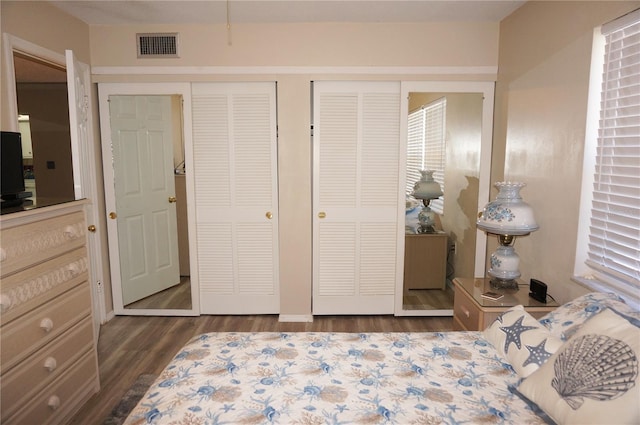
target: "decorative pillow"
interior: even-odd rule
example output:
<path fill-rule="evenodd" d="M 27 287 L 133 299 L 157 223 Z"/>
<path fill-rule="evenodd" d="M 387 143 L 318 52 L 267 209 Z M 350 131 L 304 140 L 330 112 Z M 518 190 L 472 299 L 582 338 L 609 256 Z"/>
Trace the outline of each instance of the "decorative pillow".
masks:
<path fill-rule="evenodd" d="M 640 383 L 638 369 L 640 350 L 640 322 L 628 316 L 622 315 L 610 309 L 606 309 L 592 318 L 542 366 L 519 385 L 518 390 L 521 394 L 536 404 L 556 422 L 564 424 L 640 424 Z"/>
<path fill-rule="evenodd" d="M 542 317 L 539 321 L 548 328 L 553 336 L 560 338 L 564 341 L 568 340 L 588 319 L 607 308 L 612 308 L 617 311 L 623 312 L 630 315 L 634 314 L 640 318 L 637 313 L 617 295 L 612 293 L 601 293 L 596 292 L 583 295 L 562 305 L 553 311 Z"/>
<path fill-rule="evenodd" d="M 485 338 L 493 344 L 501 355 L 506 358 L 520 377 L 527 377 L 541 366 L 563 344 L 560 339 L 552 336 L 548 330 L 526 311 L 522 305 L 518 305 L 501 314 L 484 332 Z"/>

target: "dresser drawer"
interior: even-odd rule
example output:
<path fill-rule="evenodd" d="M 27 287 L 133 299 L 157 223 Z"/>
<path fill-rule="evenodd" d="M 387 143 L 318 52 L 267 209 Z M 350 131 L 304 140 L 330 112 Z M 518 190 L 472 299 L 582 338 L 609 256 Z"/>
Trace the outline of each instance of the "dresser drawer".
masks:
<path fill-rule="evenodd" d="M 53 342 L 37 352 L 9 372 L 2 376 L 2 384 L 1 401 L 3 418 L 12 415 L 21 405 L 28 404 L 35 394 L 51 383 L 62 374 L 85 353 L 91 351 L 93 344 L 93 331 L 91 319 L 86 318 Z"/>
<path fill-rule="evenodd" d="M 1 268 L 0 275 L 3 277 L 82 246 L 85 244 L 85 237 L 84 215 L 81 211 L 14 227 L 3 228 L 1 232 L 0 260 Z"/>
<path fill-rule="evenodd" d="M 33 267 L 3 278 L 0 290 L 0 324 L 4 325 L 53 298 L 87 280 L 88 276 L 88 261 L 85 248 L 81 247 L 44 263 L 39 264 Z"/>
<path fill-rule="evenodd" d="M 36 424 L 41 425 L 63 423 L 63 419 L 68 419 L 91 394 L 96 391 L 97 373 L 95 353 L 90 351 L 84 356 L 56 381 L 35 396 L 23 406 L 13 415 L 2 421 L 3 425 L 11 425 Z"/>
<path fill-rule="evenodd" d="M 472 301 L 465 296 L 462 291 L 456 288 L 454 300 L 454 324 L 456 321 L 463 326 L 463 330 L 478 330 L 481 319 L 480 315 L 482 313 L 474 306 Z"/>
<path fill-rule="evenodd" d="M 86 317 L 91 317 L 91 298 L 88 284 L 85 283 L 55 298 L 49 302 L 1 328 L 0 355 L 0 370 L 3 374 L 25 358 L 60 335 L 74 324 Z"/>

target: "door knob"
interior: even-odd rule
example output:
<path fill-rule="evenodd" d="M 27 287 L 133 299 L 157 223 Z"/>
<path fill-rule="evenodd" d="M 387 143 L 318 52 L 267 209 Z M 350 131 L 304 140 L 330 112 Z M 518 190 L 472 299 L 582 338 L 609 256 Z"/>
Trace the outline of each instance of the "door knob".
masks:
<path fill-rule="evenodd" d="M 175 203 L 177 202 L 177 198 L 174 196 L 170 196 L 168 199 L 169 203 Z"/>
<path fill-rule="evenodd" d="M 271 219 L 273 216 L 274 215 L 270 212 L 268 212 L 265 214 L 266 218 Z"/>
<path fill-rule="evenodd" d="M 319 218 L 322 219 L 326 217 L 326 213 L 324 212 L 319 212 L 318 215 Z"/>
<path fill-rule="evenodd" d="M 117 215 L 115 212 L 110 212 L 109 214 L 109 218 L 112 219 L 116 219 Z"/>
<path fill-rule="evenodd" d="M 88 231 L 94 233 L 96 232 L 96 226 L 94 225 L 89 225 L 88 227 Z"/>

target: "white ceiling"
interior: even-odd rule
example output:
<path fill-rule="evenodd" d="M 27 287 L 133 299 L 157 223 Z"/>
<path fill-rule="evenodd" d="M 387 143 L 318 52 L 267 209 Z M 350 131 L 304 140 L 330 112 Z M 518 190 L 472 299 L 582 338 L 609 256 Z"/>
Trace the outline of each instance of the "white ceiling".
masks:
<path fill-rule="evenodd" d="M 347 0 L 183 0 L 130 0 L 126 1 L 100 0 L 48 0 L 57 7 L 91 25 L 160 24 L 218 24 L 227 22 L 227 5 L 230 23 L 280 23 L 303 22 L 404 22 L 481 21 L 498 22 L 526 2 L 521 0 Z"/>

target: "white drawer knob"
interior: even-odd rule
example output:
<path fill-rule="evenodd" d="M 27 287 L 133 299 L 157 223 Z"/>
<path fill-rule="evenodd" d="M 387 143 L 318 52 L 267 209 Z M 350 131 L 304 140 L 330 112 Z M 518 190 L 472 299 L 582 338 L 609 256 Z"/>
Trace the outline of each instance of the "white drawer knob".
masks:
<path fill-rule="evenodd" d="M 48 333 L 49 332 L 53 329 L 53 321 L 49 318 L 45 318 L 41 320 L 40 324 L 40 328 L 44 330 L 44 331 Z"/>
<path fill-rule="evenodd" d="M 464 309 L 462 309 L 464 314 L 466 318 L 469 318 L 470 316 L 470 312 L 466 309 L 462 308 Z"/>
<path fill-rule="evenodd" d="M 53 372 L 56 368 L 57 367 L 57 363 L 56 359 L 52 357 L 49 357 L 45 359 L 44 366 L 49 372 Z"/>
<path fill-rule="evenodd" d="M 6 311 L 11 307 L 12 303 L 11 299 L 8 295 L 4 294 L 0 294 L 0 312 L 4 312 Z"/>
<path fill-rule="evenodd" d="M 56 410 L 60 405 L 60 401 L 59 397 L 54 395 L 49 398 L 47 404 L 52 410 Z"/>
<path fill-rule="evenodd" d="M 65 227 L 64 232 L 65 237 L 69 239 L 74 239 L 78 237 L 78 232 L 75 226 L 69 225 Z"/>

